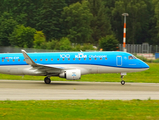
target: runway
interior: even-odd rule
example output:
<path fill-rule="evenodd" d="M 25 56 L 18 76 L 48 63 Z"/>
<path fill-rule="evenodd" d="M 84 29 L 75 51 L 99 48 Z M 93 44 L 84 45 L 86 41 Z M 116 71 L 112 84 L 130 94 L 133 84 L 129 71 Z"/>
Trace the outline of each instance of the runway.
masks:
<path fill-rule="evenodd" d="M 14 80 L 0 80 L 0 100 L 69 100 L 67 99 L 74 100 L 92 99 L 99 100 L 127 100 L 138 99 L 142 100 L 153 99 L 159 100 L 159 84 L 153 83 L 126 83 L 125 85 L 121 85 L 120 82 L 115 83 L 107 82 L 79 82 L 73 81 L 75 82 L 66 81 L 60 82 L 62 81 L 54 81 L 53 80 L 51 84 L 46 84 L 45 85 L 43 81 L 34 81 Z"/>

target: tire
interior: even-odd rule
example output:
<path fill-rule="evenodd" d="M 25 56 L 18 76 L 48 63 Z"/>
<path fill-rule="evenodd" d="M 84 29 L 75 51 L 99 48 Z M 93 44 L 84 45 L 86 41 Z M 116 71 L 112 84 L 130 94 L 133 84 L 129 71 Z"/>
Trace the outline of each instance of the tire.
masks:
<path fill-rule="evenodd" d="M 122 85 L 125 85 L 125 81 L 123 79 L 121 82 Z"/>
<path fill-rule="evenodd" d="M 50 78 L 47 77 L 46 76 L 44 80 L 45 84 L 50 84 L 51 82 Z"/>

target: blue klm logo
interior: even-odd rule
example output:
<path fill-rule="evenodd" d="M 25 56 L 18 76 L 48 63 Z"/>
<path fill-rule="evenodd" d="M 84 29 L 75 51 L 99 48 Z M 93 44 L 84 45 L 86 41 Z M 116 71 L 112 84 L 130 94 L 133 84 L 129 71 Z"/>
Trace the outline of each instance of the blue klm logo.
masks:
<path fill-rule="evenodd" d="M 76 75 L 74 72 L 72 76 L 75 77 Z"/>

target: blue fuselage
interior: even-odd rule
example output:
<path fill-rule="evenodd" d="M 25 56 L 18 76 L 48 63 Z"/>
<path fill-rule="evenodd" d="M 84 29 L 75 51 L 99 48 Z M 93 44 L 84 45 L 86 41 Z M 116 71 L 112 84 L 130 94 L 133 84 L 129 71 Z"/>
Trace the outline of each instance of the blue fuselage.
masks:
<path fill-rule="evenodd" d="M 147 64 L 140 60 L 135 58 L 132 54 L 123 52 L 56 52 L 54 53 L 28 53 L 28 54 L 32 60 L 36 63 L 46 65 L 66 65 L 73 64 L 90 65 L 107 66 L 111 67 L 136 69 L 149 68 L 149 67 Z M 0 66 L 6 66 L 28 65 L 25 61 L 22 53 L 13 53 L 11 54 L 0 54 Z"/>

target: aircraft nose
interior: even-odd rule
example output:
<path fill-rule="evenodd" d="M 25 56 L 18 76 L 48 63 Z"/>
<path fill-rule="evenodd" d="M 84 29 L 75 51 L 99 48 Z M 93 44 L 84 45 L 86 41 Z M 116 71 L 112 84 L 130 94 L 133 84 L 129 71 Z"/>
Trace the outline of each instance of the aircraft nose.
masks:
<path fill-rule="evenodd" d="M 144 68 L 145 68 L 149 69 L 149 65 L 144 62 L 142 64 L 143 69 Z"/>

